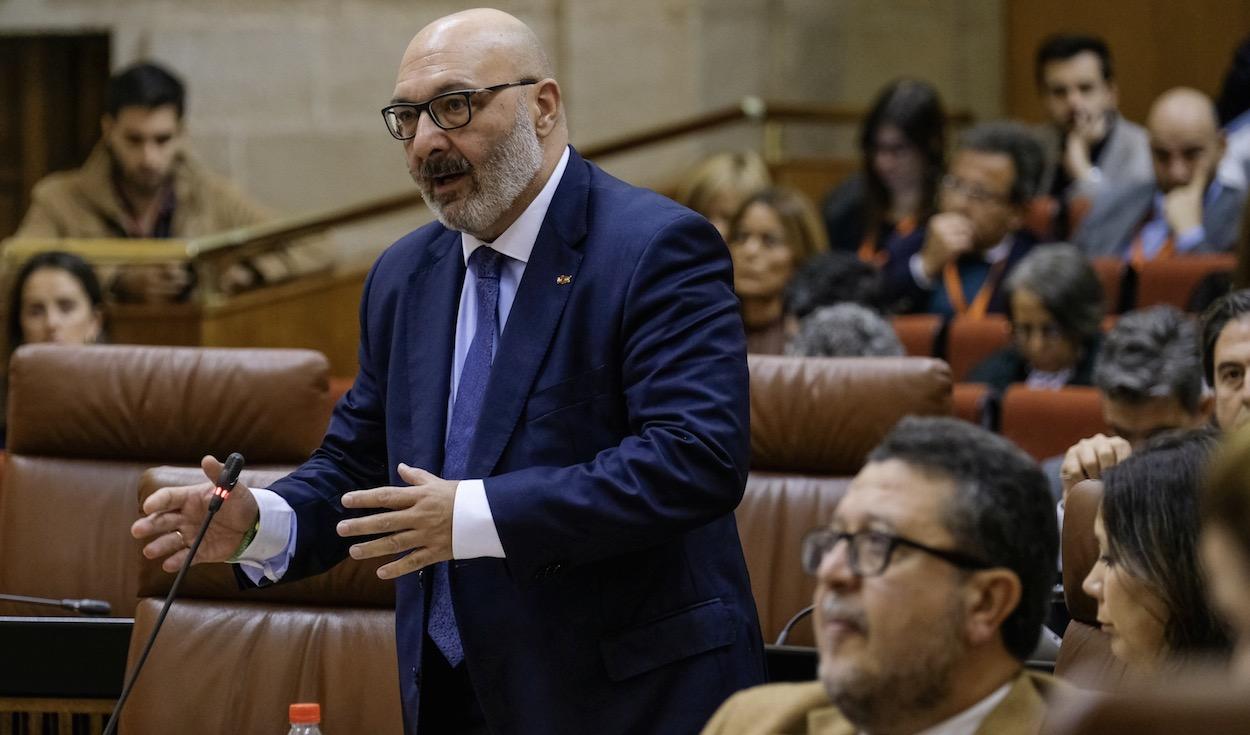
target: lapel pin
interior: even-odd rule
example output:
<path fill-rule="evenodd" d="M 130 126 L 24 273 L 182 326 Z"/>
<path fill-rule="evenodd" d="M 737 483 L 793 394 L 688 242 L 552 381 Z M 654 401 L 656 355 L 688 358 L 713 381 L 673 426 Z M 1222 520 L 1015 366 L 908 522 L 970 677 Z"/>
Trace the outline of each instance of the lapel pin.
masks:
<path fill-rule="evenodd" d="M 556 285 L 569 285 L 572 281 L 572 275 L 558 275 L 556 278 Z"/>

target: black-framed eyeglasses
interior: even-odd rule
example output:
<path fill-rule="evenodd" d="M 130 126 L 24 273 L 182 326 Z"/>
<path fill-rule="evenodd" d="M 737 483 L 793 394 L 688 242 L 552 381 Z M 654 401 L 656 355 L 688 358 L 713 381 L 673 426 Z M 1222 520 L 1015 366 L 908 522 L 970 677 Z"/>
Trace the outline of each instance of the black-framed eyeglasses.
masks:
<path fill-rule="evenodd" d="M 848 540 L 848 561 L 852 572 L 861 577 L 870 577 L 882 574 L 889 565 L 894 550 L 899 546 L 905 546 L 922 551 L 961 568 L 970 569 L 987 569 L 995 566 L 980 559 L 957 551 L 938 549 L 899 536 L 873 531 L 862 531 L 855 534 L 835 531 L 828 528 L 818 528 L 810 531 L 803 537 L 801 548 L 802 565 L 805 572 L 816 575 L 824 559 L 841 541 Z"/>
<path fill-rule="evenodd" d="M 1046 323 L 1038 325 L 1019 323 L 1011 323 L 1011 333 L 1014 339 L 1025 342 L 1031 340 L 1035 334 L 1040 336 L 1045 342 L 1052 342 L 1063 338 L 1065 334 L 1061 327 L 1054 323 Z"/>
<path fill-rule="evenodd" d="M 951 174 L 946 174 L 940 181 L 943 190 L 958 193 L 966 197 L 970 200 L 981 204 L 996 203 L 1001 203 L 1005 204 L 1010 202 L 1010 194 L 1001 194 L 987 190 L 979 185 L 961 179 Z"/>
<path fill-rule="evenodd" d="M 382 108 L 381 113 L 392 136 L 400 140 L 409 140 L 415 136 L 421 113 L 427 111 L 435 125 L 444 130 L 451 130 L 466 126 L 472 121 L 472 99 L 475 95 L 493 92 L 512 87 L 532 85 L 539 82 L 534 79 L 522 80 L 480 88 L 450 91 L 438 95 L 424 102 L 414 103 L 395 103 Z"/>

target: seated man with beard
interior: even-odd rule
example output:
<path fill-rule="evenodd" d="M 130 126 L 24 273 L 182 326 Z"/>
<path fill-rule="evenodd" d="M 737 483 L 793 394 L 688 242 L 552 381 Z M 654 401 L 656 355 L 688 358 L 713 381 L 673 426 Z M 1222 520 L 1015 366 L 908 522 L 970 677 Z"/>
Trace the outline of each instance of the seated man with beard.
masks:
<path fill-rule="evenodd" d="M 874 451 L 838 506 L 830 525 L 810 532 L 803 541 L 803 566 L 816 577 L 815 622 L 820 659 L 819 682 L 760 686 L 736 694 L 719 709 L 704 731 L 705 735 L 795 733 L 827 735 L 946 733 L 1037 733 L 1053 679 L 1024 671 L 1023 662 L 1037 644 L 1049 597 L 1058 545 L 1056 522 L 1044 477 L 1029 457 L 1005 439 L 962 421 L 946 418 L 905 418 Z"/>

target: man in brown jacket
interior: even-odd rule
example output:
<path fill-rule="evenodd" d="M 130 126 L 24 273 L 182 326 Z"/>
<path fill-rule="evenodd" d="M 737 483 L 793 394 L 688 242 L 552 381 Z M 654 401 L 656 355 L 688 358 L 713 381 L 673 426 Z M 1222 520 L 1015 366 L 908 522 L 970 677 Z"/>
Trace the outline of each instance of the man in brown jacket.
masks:
<path fill-rule="evenodd" d="M 125 68 L 111 79 L 106 94 L 106 111 L 101 120 L 102 139 L 79 170 L 51 174 L 34 186 L 31 205 L 17 232 L 18 238 L 187 238 L 217 233 L 271 219 L 271 213 L 249 201 L 223 178 L 209 171 L 186 150 L 183 120 L 185 97 L 183 84 L 167 70 L 148 62 Z M 283 251 L 249 259 L 227 270 L 220 286 L 230 292 L 312 271 L 327 264 L 320 243 L 304 243 Z M 120 299 L 134 301 L 165 301 L 177 299 L 188 292 L 189 273 L 182 263 L 156 266 L 128 266 L 106 275 L 111 293 Z"/>
<path fill-rule="evenodd" d="M 809 532 L 802 546 L 804 567 L 815 576 L 814 619 L 820 658 L 818 683 L 768 685 L 743 691 L 729 699 L 709 722 L 704 735 L 846 735 L 888 733 L 899 735 L 1010 735 L 1039 732 L 1050 678 L 1025 672 L 1022 665 L 1038 640 L 1049 599 L 1058 545 L 1056 522 L 1046 481 L 1034 462 L 1006 440 L 965 422 L 943 418 L 909 418 L 901 422 L 872 454 L 838 506 L 830 526 Z"/>

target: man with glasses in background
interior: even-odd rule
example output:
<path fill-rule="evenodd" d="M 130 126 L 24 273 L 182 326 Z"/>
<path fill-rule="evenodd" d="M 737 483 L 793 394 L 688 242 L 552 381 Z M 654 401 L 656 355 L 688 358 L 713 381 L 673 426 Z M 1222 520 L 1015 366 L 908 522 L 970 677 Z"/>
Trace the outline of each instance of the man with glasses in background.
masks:
<path fill-rule="evenodd" d="M 1118 257 L 1137 267 L 1149 261 L 1187 255 L 1231 251 L 1237 241 L 1246 195 L 1245 177 L 1221 175 L 1220 162 L 1225 152 L 1225 140 L 1213 102 L 1204 92 L 1179 86 L 1162 94 L 1153 102 L 1146 122 L 1154 175 L 1151 180 L 1117 182 L 1106 187 L 1072 238 L 1091 257 Z"/>
<path fill-rule="evenodd" d="M 886 301 L 896 312 L 978 316 L 1005 311 L 1004 279 L 1035 243 L 1033 238 L 1023 230 L 1028 204 L 1036 194 L 1043 158 L 1041 146 L 1025 126 L 1007 122 L 990 122 L 976 126 L 963 135 L 941 186 L 938 212 L 924 228 L 892 244 L 883 271 L 883 288 Z"/>
<path fill-rule="evenodd" d="M 237 487 L 196 558 L 239 561 L 248 583 L 264 584 L 318 573 L 346 557 L 385 559 L 378 576 L 395 582 L 400 687 L 408 733 L 693 733 L 731 693 L 763 680 L 763 645 L 734 517 L 747 477 L 749 448 L 746 346 L 728 251 L 709 221 L 671 201 L 608 176 L 570 149 L 561 90 L 534 31 L 506 13 L 481 8 L 441 18 L 418 33 L 403 56 L 392 100 L 382 111 L 389 133 L 401 142 L 411 176 L 440 221 L 409 233 L 381 255 L 368 278 L 361 301 L 361 366 L 353 387 L 337 406 L 322 446 L 304 466 L 264 491 Z M 132 532 L 151 539 L 144 553 L 176 569 L 201 514 L 192 510 L 209 488 L 164 488 L 149 498 Z M 215 478 L 220 465 L 206 457 L 205 474 Z"/>
<path fill-rule="evenodd" d="M 706 727 L 705 735 L 796 733 L 823 735 L 950 733 L 1038 733 L 1052 678 L 1024 671 L 1023 664 L 1038 642 L 1051 591 L 1059 537 L 1046 481 L 1033 461 L 1010 442 L 966 422 L 947 418 L 906 418 L 875 449 L 837 507 L 829 526 L 807 534 L 801 548 L 804 568 L 816 577 L 814 623 L 820 659 L 818 683 L 765 685 L 733 696 Z"/>

